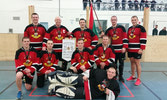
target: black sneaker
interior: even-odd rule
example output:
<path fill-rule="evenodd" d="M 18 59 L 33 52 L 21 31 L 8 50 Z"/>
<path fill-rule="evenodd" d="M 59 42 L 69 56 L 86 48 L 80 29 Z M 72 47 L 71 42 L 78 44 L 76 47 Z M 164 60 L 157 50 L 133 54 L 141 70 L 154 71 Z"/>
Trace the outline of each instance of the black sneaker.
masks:
<path fill-rule="evenodd" d="M 124 78 L 121 76 L 119 76 L 119 81 L 123 82 L 124 84 Z"/>

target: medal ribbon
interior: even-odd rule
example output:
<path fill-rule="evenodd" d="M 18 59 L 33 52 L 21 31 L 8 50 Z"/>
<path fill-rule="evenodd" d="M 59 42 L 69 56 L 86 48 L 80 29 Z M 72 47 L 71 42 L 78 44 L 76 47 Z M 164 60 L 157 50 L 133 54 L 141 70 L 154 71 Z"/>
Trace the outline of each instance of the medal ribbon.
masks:
<path fill-rule="evenodd" d="M 25 49 L 23 47 L 26 58 L 27 61 L 28 59 L 30 50 L 28 50 L 28 56 Z"/>
<path fill-rule="evenodd" d="M 61 28 L 60 27 L 56 29 L 58 30 L 58 35 L 61 35 Z"/>
<path fill-rule="evenodd" d="M 49 56 L 49 52 L 47 51 L 48 56 L 48 60 L 51 61 L 52 53 L 51 51 L 51 56 Z"/>
<path fill-rule="evenodd" d="M 37 33 L 38 27 L 38 25 L 33 25 L 34 32 Z"/>

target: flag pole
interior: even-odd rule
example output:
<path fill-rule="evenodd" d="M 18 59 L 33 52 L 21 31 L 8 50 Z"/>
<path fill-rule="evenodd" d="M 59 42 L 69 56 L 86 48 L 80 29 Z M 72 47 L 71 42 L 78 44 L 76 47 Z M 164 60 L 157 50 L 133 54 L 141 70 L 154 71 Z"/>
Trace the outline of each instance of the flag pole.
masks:
<path fill-rule="evenodd" d="M 92 0 L 90 0 L 90 2 L 94 11 L 96 17 L 99 25 L 99 29 L 100 29 L 102 33 L 103 31 L 101 25 L 96 12 L 93 6 Z"/>

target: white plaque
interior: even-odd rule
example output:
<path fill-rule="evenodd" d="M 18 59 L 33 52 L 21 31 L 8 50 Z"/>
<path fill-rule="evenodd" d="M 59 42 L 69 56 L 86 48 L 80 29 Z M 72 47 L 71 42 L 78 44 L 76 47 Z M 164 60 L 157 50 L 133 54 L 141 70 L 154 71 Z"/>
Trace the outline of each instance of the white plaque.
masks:
<path fill-rule="evenodd" d="M 72 54 L 75 50 L 76 48 L 76 39 L 63 39 L 62 50 L 62 57 L 64 60 L 69 61 L 71 60 Z"/>

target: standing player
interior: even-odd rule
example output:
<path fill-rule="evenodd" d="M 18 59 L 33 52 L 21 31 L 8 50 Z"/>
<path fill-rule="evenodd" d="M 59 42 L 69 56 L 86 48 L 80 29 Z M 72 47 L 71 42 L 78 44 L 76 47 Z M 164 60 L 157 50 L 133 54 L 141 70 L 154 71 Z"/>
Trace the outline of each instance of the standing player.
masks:
<path fill-rule="evenodd" d="M 68 62 L 63 59 L 62 58 L 62 40 L 66 38 L 64 37 L 68 37 L 70 36 L 70 32 L 68 30 L 65 26 L 61 25 L 61 21 L 60 17 L 56 17 L 55 20 L 55 25 L 51 26 L 48 30 L 47 34 L 45 36 L 44 41 L 43 48 L 46 48 L 46 43 L 48 39 L 52 39 L 54 44 L 53 46 L 53 50 L 57 53 L 57 55 L 60 61 L 62 61 L 62 66 L 63 70 L 66 70 L 67 66 L 67 64 Z"/>
<path fill-rule="evenodd" d="M 28 25 L 25 29 L 24 33 L 24 37 L 29 37 L 30 41 L 30 46 L 34 47 L 36 50 L 41 51 L 42 49 L 42 44 L 44 36 L 45 36 L 46 30 L 44 26 L 38 23 L 39 19 L 39 15 L 36 13 L 32 13 L 31 17 L 32 19 L 32 24 Z"/>
<path fill-rule="evenodd" d="M 35 49 L 29 46 L 30 44 L 30 39 L 27 37 L 23 37 L 22 40 L 22 45 L 24 45 L 20 49 L 16 51 L 15 59 L 16 73 L 16 84 L 18 89 L 17 98 L 18 99 L 20 100 L 22 96 L 22 79 L 24 75 L 25 77 L 25 88 L 28 90 L 30 90 L 32 86 L 32 83 L 34 76 L 35 71 L 37 66 L 38 66 L 38 62 L 39 60 L 37 56 L 37 53 Z"/>
<path fill-rule="evenodd" d="M 128 36 L 127 34 L 129 42 L 128 53 L 128 57 L 130 58 L 131 66 L 131 72 L 132 72 L 130 77 L 126 79 L 128 80 L 126 81 L 134 80 L 136 78 L 135 75 L 135 69 L 137 69 L 137 79 L 135 83 L 136 87 L 137 86 L 141 84 L 141 79 L 140 81 L 141 75 L 141 67 L 140 60 L 142 56 L 143 50 L 145 49 L 146 45 L 146 31 L 144 27 L 140 25 L 136 24 L 138 23 L 138 17 L 136 16 L 132 16 L 131 19 L 132 25 L 133 26 L 129 27 L 128 32 Z"/>
<path fill-rule="evenodd" d="M 111 44 L 114 48 L 116 57 L 115 62 L 116 66 L 117 64 L 118 59 L 119 61 L 119 80 L 123 82 L 124 82 L 123 73 L 124 64 L 124 60 L 125 56 L 126 48 L 128 48 L 128 43 L 127 36 L 125 28 L 121 25 L 118 25 L 117 22 L 117 18 L 116 16 L 112 16 L 111 19 L 112 26 L 106 30 L 105 34 L 109 36 L 111 40 Z"/>
<path fill-rule="evenodd" d="M 115 55 L 113 47 L 109 44 L 109 37 L 106 35 L 105 34 L 102 38 L 102 43 L 97 45 L 93 50 L 94 52 L 95 61 L 97 66 L 97 68 L 103 69 L 107 69 L 108 68 L 110 64 L 115 63 Z"/>
<path fill-rule="evenodd" d="M 90 49 L 93 49 L 96 45 L 98 43 L 98 39 L 97 35 L 95 35 L 93 31 L 87 28 L 86 28 L 85 24 L 86 26 L 86 20 L 82 18 L 79 20 L 79 23 L 80 27 L 73 30 L 72 33 L 72 37 L 75 37 L 77 42 L 78 40 L 78 39 L 82 38 L 84 41 L 84 47 L 86 47 Z"/>

